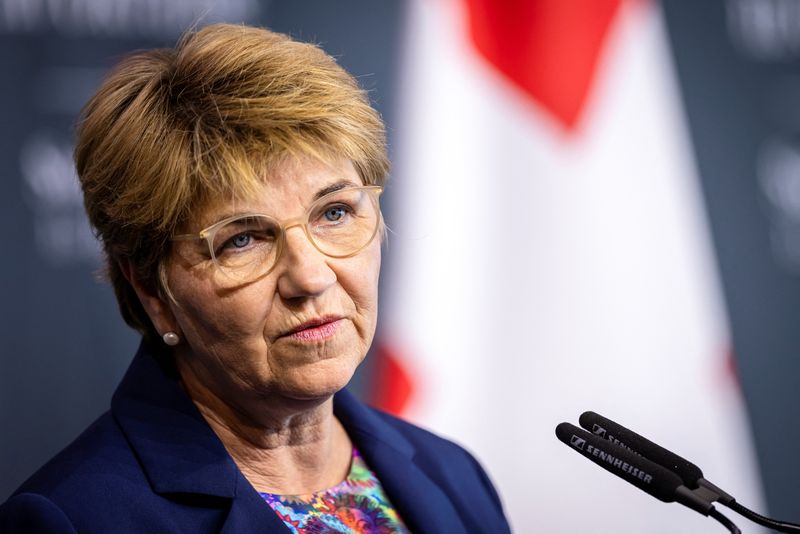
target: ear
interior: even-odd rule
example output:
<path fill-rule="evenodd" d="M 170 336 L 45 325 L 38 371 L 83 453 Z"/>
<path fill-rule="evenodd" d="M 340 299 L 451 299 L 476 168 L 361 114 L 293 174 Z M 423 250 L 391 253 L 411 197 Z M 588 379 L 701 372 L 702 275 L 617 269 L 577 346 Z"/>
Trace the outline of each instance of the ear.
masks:
<path fill-rule="evenodd" d="M 134 290 L 159 335 L 163 336 L 166 332 L 174 332 L 180 335 L 176 319 L 168 303 L 154 291 L 145 287 L 137 276 L 136 271 L 129 258 L 123 258 L 118 263 L 123 275 Z"/>

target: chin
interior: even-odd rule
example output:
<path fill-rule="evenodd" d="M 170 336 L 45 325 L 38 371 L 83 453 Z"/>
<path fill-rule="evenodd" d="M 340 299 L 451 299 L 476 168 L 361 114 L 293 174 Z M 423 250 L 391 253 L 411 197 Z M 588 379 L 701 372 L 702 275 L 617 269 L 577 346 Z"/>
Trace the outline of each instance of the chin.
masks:
<path fill-rule="evenodd" d="M 340 359 L 336 358 L 320 361 L 303 367 L 293 372 L 291 377 L 284 384 L 286 395 L 299 400 L 325 400 L 346 387 L 354 375 L 357 365 L 352 362 L 345 362 Z"/>

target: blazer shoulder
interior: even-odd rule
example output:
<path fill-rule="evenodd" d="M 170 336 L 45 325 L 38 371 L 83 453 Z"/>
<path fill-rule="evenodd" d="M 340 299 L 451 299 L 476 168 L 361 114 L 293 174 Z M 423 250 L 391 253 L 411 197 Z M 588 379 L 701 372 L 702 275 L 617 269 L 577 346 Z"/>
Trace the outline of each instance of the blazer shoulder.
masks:
<path fill-rule="evenodd" d="M 38 470 L 16 490 L 9 502 L 23 495 L 38 495 L 68 512 L 86 509 L 88 503 L 107 503 L 114 495 L 134 492 L 149 486 L 136 458 L 111 414 L 107 412 L 96 420 L 71 443 Z"/>
<path fill-rule="evenodd" d="M 67 516 L 62 510 L 45 496 L 33 493 L 17 493 L 0 506 L 0 532 L 11 534 L 25 534 L 33 532 L 40 533 L 73 533 L 77 532 Z"/>

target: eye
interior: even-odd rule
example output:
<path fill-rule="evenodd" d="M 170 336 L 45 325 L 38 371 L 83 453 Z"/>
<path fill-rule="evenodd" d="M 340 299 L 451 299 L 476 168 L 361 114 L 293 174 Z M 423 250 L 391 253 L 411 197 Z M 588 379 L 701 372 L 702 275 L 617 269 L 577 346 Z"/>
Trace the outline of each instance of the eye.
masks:
<path fill-rule="evenodd" d="M 339 205 L 335 206 L 331 206 L 326 209 L 324 214 L 325 219 L 330 222 L 338 222 L 346 216 L 348 211 L 344 206 Z"/>
<path fill-rule="evenodd" d="M 324 232 L 341 232 L 346 231 L 360 219 L 364 204 L 363 199 L 364 195 L 360 191 L 351 189 L 344 189 L 328 195 L 313 205 L 308 217 L 310 230 L 316 234 Z"/>
<path fill-rule="evenodd" d="M 250 232 L 241 232 L 221 241 L 219 245 L 215 247 L 215 255 L 219 256 L 221 255 L 233 253 L 233 254 L 245 251 L 255 246 L 256 237 Z"/>
<path fill-rule="evenodd" d="M 248 233 L 242 233 L 230 238 L 225 245 L 229 245 L 235 248 L 243 248 L 250 244 L 252 239 L 252 235 Z"/>
<path fill-rule="evenodd" d="M 218 229 L 213 240 L 213 248 L 214 254 L 218 259 L 222 256 L 245 256 L 257 251 L 261 253 L 270 250 L 276 244 L 280 230 L 276 223 L 265 217 L 257 216 L 248 216 L 230 222 Z"/>

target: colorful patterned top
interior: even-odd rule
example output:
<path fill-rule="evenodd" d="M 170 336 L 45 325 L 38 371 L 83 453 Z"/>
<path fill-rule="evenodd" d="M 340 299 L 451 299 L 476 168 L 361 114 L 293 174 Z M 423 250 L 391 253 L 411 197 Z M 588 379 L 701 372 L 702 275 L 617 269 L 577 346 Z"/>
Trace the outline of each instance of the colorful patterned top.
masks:
<path fill-rule="evenodd" d="M 349 473 L 345 480 L 333 488 L 308 495 L 277 495 L 266 493 L 260 494 L 289 528 L 291 532 L 298 534 L 332 534 L 336 533 L 355 534 L 405 534 L 409 532 L 386 495 L 376 476 L 368 467 L 358 451 L 353 447 L 353 456 Z"/>

